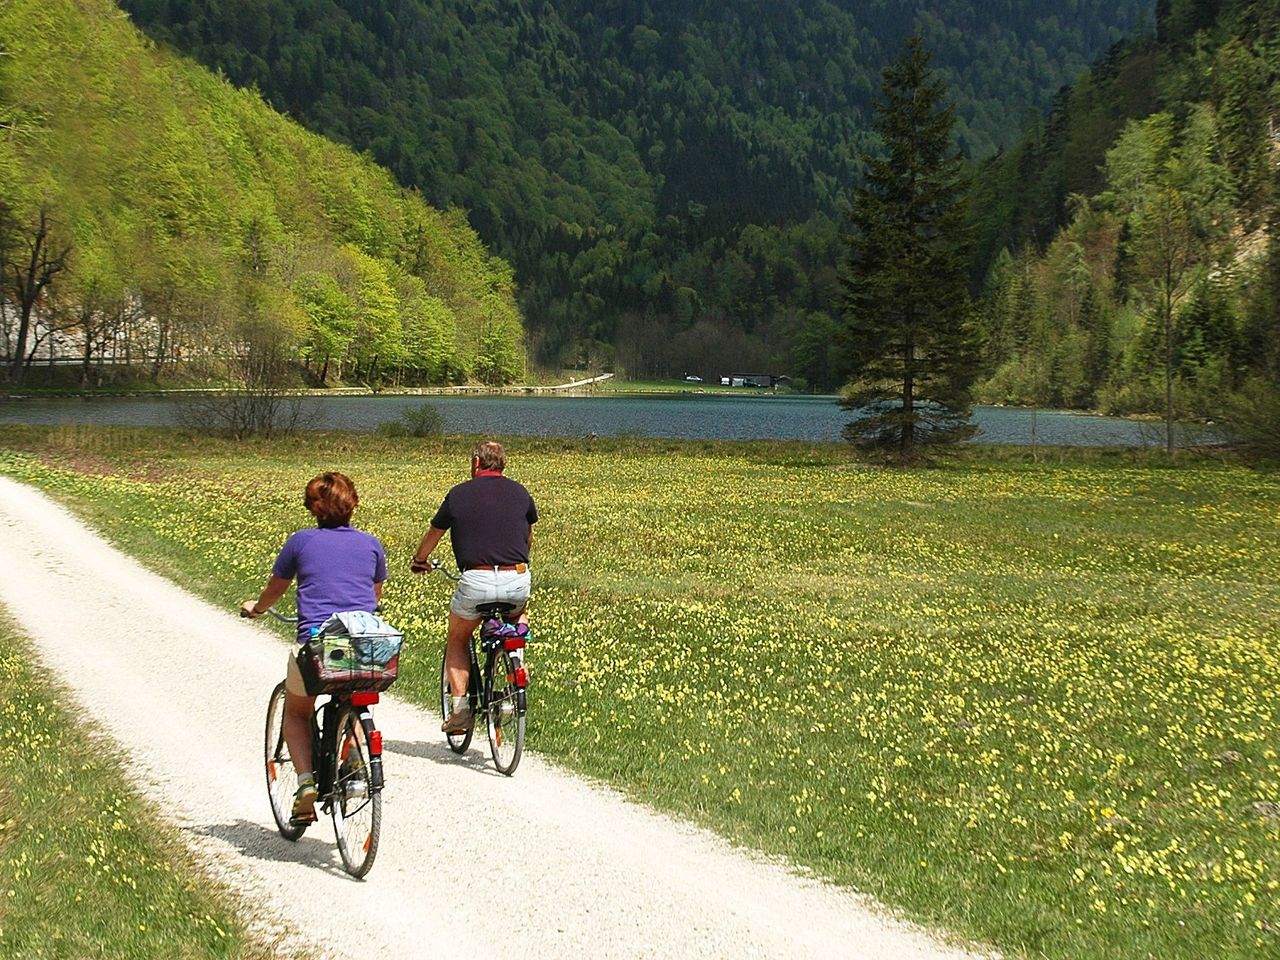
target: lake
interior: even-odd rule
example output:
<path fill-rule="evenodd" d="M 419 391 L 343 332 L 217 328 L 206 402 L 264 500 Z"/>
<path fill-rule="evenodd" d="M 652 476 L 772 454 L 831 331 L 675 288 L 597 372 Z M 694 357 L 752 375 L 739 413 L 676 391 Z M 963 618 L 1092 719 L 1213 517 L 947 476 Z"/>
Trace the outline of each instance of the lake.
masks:
<path fill-rule="evenodd" d="M 398 419 L 402 410 L 428 403 L 442 413 L 448 433 L 550 436 L 623 435 L 688 439 L 761 439 L 839 441 L 841 426 L 850 418 L 831 397 L 751 395 L 669 396 L 471 396 L 309 396 L 301 399 L 309 428 L 371 431 L 384 422 Z M 974 422 L 980 427 L 979 442 L 1006 444 L 1046 444 L 1080 446 L 1143 446 L 1163 444 L 1163 425 L 1063 411 L 982 406 L 974 408 Z M 176 424 L 177 401 L 167 397 L 143 398 L 39 399 L 0 399 L 0 423 L 55 424 L 65 423 L 164 426 Z"/>

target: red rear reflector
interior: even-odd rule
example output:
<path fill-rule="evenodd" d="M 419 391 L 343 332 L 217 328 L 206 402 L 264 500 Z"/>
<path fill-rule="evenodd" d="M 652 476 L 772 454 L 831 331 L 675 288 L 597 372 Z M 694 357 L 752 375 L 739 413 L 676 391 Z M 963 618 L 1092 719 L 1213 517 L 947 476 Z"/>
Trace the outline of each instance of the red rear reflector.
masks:
<path fill-rule="evenodd" d="M 379 703 L 379 693 L 376 691 L 357 691 L 350 694 L 350 701 L 353 706 L 367 706 Z"/>
<path fill-rule="evenodd" d="M 381 731 L 375 730 L 369 734 L 369 750 L 371 755 L 376 756 L 380 755 L 382 751 L 382 735 Z"/>
<path fill-rule="evenodd" d="M 528 681 L 526 668 L 520 667 L 515 670 L 515 681 L 518 687 L 526 687 Z"/>
<path fill-rule="evenodd" d="M 526 645 L 526 640 L 522 637 L 509 637 L 504 640 L 504 649 L 510 651 L 524 649 Z"/>

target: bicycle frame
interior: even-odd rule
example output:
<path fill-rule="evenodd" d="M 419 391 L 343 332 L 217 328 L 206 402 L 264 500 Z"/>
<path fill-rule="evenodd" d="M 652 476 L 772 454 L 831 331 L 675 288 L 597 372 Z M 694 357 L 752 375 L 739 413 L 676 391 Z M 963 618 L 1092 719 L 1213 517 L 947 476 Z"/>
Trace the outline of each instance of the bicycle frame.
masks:
<path fill-rule="evenodd" d="M 380 701 L 378 693 L 371 691 L 357 691 L 347 694 L 331 695 L 327 701 L 317 707 L 312 716 L 312 755 L 317 787 L 323 812 L 330 812 L 333 802 L 339 798 L 338 771 L 346 756 L 342 755 L 337 740 L 337 726 L 339 713 L 344 706 L 350 706 L 359 720 L 368 746 L 370 769 L 368 779 L 370 796 L 380 792 L 384 785 L 382 757 L 382 736 L 375 726 L 372 715 L 367 707 Z"/>
<path fill-rule="evenodd" d="M 503 637 L 489 636 L 481 633 L 469 642 L 470 662 L 467 691 L 469 704 L 473 713 L 482 713 L 484 708 L 482 684 L 484 677 L 488 674 L 492 660 L 503 647 Z M 511 679 L 518 685 L 518 714 L 523 715 L 526 711 L 527 672 L 522 664 Z M 522 641 L 519 647 L 506 647 L 508 653 L 525 647 Z M 480 651 L 484 652 L 484 663 L 480 662 Z"/>

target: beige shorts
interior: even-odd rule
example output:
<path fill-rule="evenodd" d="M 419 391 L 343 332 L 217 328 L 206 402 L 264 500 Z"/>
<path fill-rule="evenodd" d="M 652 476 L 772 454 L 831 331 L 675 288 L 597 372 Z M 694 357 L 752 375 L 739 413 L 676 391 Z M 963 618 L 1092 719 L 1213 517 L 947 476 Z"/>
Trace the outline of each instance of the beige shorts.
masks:
<path fill-rule="evenodd" d="M 294 644 L 290 651 L 285 681 L 285 689 L 288 694 L 304 697 L 308 696 L 305 686 L 297 661 L 297 655 L 300 645 Z"/>
<path fill-rule="evenodd" d="M 456 587 L 449 610 L 463 619 L 477 620 L 483 617 L 476 605 L 498 602 L 511 604 L 517 611 L 523 609 L 527 603 L 531 590 L 531 574 L 526 564 L 524 569 L 508 571 L 483 568 L 467 570 L 462 575 Z"/>

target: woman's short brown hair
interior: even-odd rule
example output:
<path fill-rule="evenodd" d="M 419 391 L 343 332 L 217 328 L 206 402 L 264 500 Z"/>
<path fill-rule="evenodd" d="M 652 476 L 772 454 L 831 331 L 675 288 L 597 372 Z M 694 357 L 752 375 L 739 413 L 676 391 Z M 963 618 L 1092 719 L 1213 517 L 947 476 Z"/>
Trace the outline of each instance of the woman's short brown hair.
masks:
<path fill-rule="evenodd" d="M 303 502 L 316 519 L 319 526 L 329 528 L 348 525 L 359 500 L 353 481 L 344 474 L 337 472 L 327 472 L 312 479 L 307 485 Z"/>

